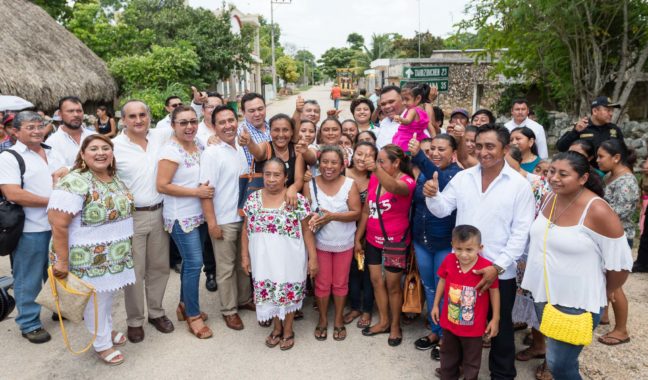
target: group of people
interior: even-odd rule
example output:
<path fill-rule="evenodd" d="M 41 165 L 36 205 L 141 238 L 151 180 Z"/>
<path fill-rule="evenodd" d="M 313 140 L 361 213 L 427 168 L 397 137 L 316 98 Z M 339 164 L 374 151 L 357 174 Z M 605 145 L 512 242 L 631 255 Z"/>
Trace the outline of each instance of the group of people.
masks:
<path fill-rule="evenodd" d="M 253 92 L 241 97 L 243 119 L 216 93 L 195 91 L 190 107 L 174 96 L 166 100 L 169 115 L 152 128 L 150 110 L 141 100 L 128 100 L 121 109 L 122 131 L 113 139 L 82 127 L 83 111 L 80 99 L 67 96 L 58 103 L 62 125 L 45 142 L 43 117 L 27 110 L 13 117 L 16 141 L 11 148 L 25 159 L 24 176 L 14 155 L 0 154 L 0 189 L 6 198 L 25 207 L 25 228 L 12 259 L 20 331 L 31 343 L 44 343 L 51 338 L 40 322 L 40 306 L 34 302 L 51 263 L 55 277 L 65 278 L 71 272 L 98 290 L 98 332 L 93 346 L 101 360 L 110 365 L 122 364 L 124 356 L 116 347 L 145 340 L 145 320 L 164 334 L 175 330 L 162 305 L 169 275 L 169 235 L 181 257 L 181 286 L 176 315 L 199 340 L 214 336 L 199 298 L 200 271 L 211 265 L 221 313 L 228 328 L 243 330 L 239 310 L 255 311 L 260 326 L 271 327 L 264 344 L 289 351 L 295 344 L 294 321 L 303 318 L 303 300 L 312 293 L 319 316 L 313 334 L 316 340 L 329 338 L 329 305 L 333 306 L 332 339 L 340 341 L 347 337 L 346 326 L 355 321 L 364 336 L 387 334 L 390 347 L 402 344 L 404 315 L 402 282 L 408 254 L 414 254 L 424 289 L 430 333 L 414 342 L 417 349 L 431 351 L 442 364 L 437 374 L 444 379 L 477 379 L 483 346 L 490 346 L 489 367 L 492 378 L 516 378 L 515 361 L 547 356 L 538 371 L 539 378 L 578 379 L 579 346 L 544 337 L 538 330 L 547 301 L 568 314 L 592 313 L 595 326 L 608 320 L 605 310 L 611 300 L 617 326 L 600 341 L 611 345 L 627 342 L 627 300 L 621 288 L 632 266 L 631 251 L 634 228 L 631 219 L 640 191 L 632 172 L 634 153 L 624 145 L 621 130 L 610 123 L 613 104 L 605 97 L 592 102 L 592 116 L 582 120 L 558 142 L 559 153 L 549 161 L 544 128 L 529 118 L 528 102 L 517 99 L 512 106 L 513 121 L 498 126 L 491 111 L 483 109 L 470 116 L 465 109 L 454 110 L 446 127 L 442 110 L 432 106 L 437 91 L 426 86 L 382 87 L 377 106 L 364 96 L 351 102 L 352 119 L 341 122 L 333 110 L 323 119 L 319 103 L 298 98 L 293 115 L 277 114 L 267 120 L 265 98 Z M 126 335 L 113 330 L 111 316 L 113 295 L 123 287 L 128 329 Z M 515 354 L 514 331 L 521 322 L 533 328 L 528 348 Z M 87 307 L 84 322 L 90 332 L 95 330 L 92 305 Z"/>

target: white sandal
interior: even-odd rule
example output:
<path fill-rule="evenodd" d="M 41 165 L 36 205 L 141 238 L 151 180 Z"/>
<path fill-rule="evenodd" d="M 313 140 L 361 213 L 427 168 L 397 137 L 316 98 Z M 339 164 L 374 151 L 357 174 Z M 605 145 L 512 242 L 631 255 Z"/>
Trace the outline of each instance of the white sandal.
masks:
<path fill-rule="evenodd" d="M 126 344 L 127 340 L 125 336 L 121 332 L 113 331 L 112 334 L 112 342 L 114 346 L 122 346 Z"/>
<path fill-rule="evenodd" d="M 119 365 L 123 363 L 125 359 L 123 355 L 119 350 L 116 350 L 111 353 L 105 356 L 106 357 L 102 356 L 99 352 L 95 352 L 101 361 L 108 365 L 113 366 Z M 122 358 L 115 361 L 116 360 L 114 359 L 119 356 Z"/>

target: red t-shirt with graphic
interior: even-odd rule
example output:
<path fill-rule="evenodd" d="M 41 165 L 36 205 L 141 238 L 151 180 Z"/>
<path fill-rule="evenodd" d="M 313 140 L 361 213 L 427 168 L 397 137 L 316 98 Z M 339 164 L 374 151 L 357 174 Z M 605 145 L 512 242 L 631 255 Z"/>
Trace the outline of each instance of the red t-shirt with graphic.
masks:
<path fill-rule="evenodd" d="M 455 254 L 451 252 L 444 260 L 438 270 L 438 276 L 445 279 L 444 300 L 443 307 L 441 311 L 440 322 L 441 327 L 450 331 L 457 336 L 468 337 L 478 337 L 483 336 L 487 325 L 487 316 L 489 308 L 489 292 L 485 291 L 480 296 L 475 287 L 481 280 L 483 276 L 474 274 L 473 271 L 493 265 L 490 261 L 480 256 L 471 270 L 467 273 L 462 272 Z M 497 278 L 489 288 L 493 289 L 498 288 Z"/>
<path fill-rule="evenodd" d="M 386 191 L 377 201 L 377 190 L 379 182 L 376 176 L 372 175 L 369 181 L 367 199 L 369 207 L 369 213 L 366 230 L 366 241 L 377 248 L 383 248 L 384 240 L 384 236 L 379 221 L 376 207 L 379 205 L 383 222 L 389 241 L 395 242 L 399 242 L 403 239 L 403 235 L 407 232 L 406 243 L 410 242 L 409 225 L 409 213 L 416 184 L 414 179 L 404 173 L 399 180 L 403 182 L 407 185 L 409 192 L 407 196 L 396 195 Z"/>

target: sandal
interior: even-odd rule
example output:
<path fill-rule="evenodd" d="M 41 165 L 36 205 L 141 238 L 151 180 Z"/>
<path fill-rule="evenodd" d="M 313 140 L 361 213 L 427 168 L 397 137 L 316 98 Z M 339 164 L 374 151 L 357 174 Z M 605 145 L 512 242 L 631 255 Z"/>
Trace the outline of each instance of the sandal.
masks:
<path fill-rule="evenodd" d="M 515 357 L 517 361 L 528 361 L 532 359 L 541 358 L 545 358 L 545 353 L 543 352 L 539 352 L 535 351 L 530 347 L 527 348 L 517 353 Z"/>
<path fill-rule="evenodd" d="M 188 324 L 189 330 L 195 336 L 200 339 L 204 339 L 211 338 L 213 334 L 212 330 L 208 326 L 204 325 L 204 322 L 199 315 L 195 317 L 190 317 L 186 319 Z"/>
<path fill-rule="evenodd" d="M 598 337 L 598 342 L 610 346 L 614 346 L 627 343 L 630 342 L 630 336 L 625 339 L 618 338 L 607 334 L 602 336 Z"/>
<path fill-rule="evenodd" d="M 271 326 L 272 323 L 272 319 L 270 319 L 266 321 L 260 321 L 258 322 L 259 326 L 266 328 Z"/>
<path fill-rule="evenodd" d="M 121 332 L 113 331 L 112 332 L 112 340 L 113 346 L 122 346 L 126 344 L 127 340 L 127 339 Z"/>
<path fill-rule="evenodd" d="M 344 324 L 348 324 L 352 323 L 355 319 L 362 315 L 362 313 L 356 310 L 351 310 L 351 311 L 345 314 L 343 318 L 344 320 Z"/>
<path fill-rule="evenodd" d="M 123 354 L 118 350 L 113 350 L 113 351 L 109 353 L 105 356 L 98 352 L 96 352 L 97 357 L 103 362 L 107 365 L 112 366 L 114 366 L 122 364 L 125 360 Z"/>
<path fill-rule="evenodd" d="M 178 321 L 184 321 L 188 318 L 187 317 L 184 304 L 180 303 L 179 304 L 176 310 L 176 314 Z M 200 316 L 204 322 L 208 320 L 208 315 L 200 310 Z"/>
<path fill-rule="evenodd" d="M 274 331 L 266 338 L 265 342 L 266 346 L 270 348 L 274 348 L 276 346 L 280 343 L 281 339 L 282 332 L 277 333 L 279 334 L 274 335 Z"/>
<path fill-rule="evenodd" d="M 347 335 L 345 326 L 337 327 L 334 326 L 334 330 L 333 339 L 337 341 L 342 341 L 346 339 Z"/>
<path fill-rule="evenodd" d="M 287 337 L 281 339 L 280 349 L 283 351 L 285 351 L 290 350 L 294 345 L 294 341 L 295 335 L 294 332 L 291 336 Z"/>
<path fill-rule="evenodd" d="M 368 319 L 365 319 L 362 317 L 359 319 L 356 325 L 359 328 L 363 329 L 370 326 L 372 321 L 372 318 L 370 314 L 369 315 Z"/>
<path fill-rule="evenodd" d="M 536 380 L 553 380 L 553 377 L 548 367 L 546 360 L 541 364 L 541 365 L 537 367 L 535 375 Z"/>
<path fill-rule="evenodd" d="M 294 320 L 300 320 L 304 318 L 304 314 L 302 310 L 301 309 L 296 311 L 295 310 L 294 316 Z"/>
<path fill-rule="evenodd" d="M 327 338 L 327 326 L 316 326 L 314 335 L 317 340 L 320 341 L 325 341 Z"/>
<path fill-rule="evenodd" d="M 527 329 L 528 327 L 527 323 L 523 322 L 517 322 L 513 324 L 514 331 L 518 331 Z"/>
<path fill-rule="evenodd" d="M 527 346 L 531 346 L 533 344 L 533 340 L 532 333 L 527 333 L 529 334 L 526 334 L 522 342 L 523 344 Z"/>

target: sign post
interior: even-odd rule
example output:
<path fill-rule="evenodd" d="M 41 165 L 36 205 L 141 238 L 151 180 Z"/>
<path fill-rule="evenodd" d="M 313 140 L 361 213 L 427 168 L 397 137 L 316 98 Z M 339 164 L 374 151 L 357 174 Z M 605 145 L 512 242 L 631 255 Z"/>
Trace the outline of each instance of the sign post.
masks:
<path fill-rule="evenodd" d="M 447 92 L 449 89 L 449 66 L 430 66 L 432 67 L 414 66 L 412 67 L 404 67 L 403 70 L 402 80 L 400 82 L 401 87 L 410 83 L 426 83 L 432 87 L 437 87 L 439 92 Z"/>

